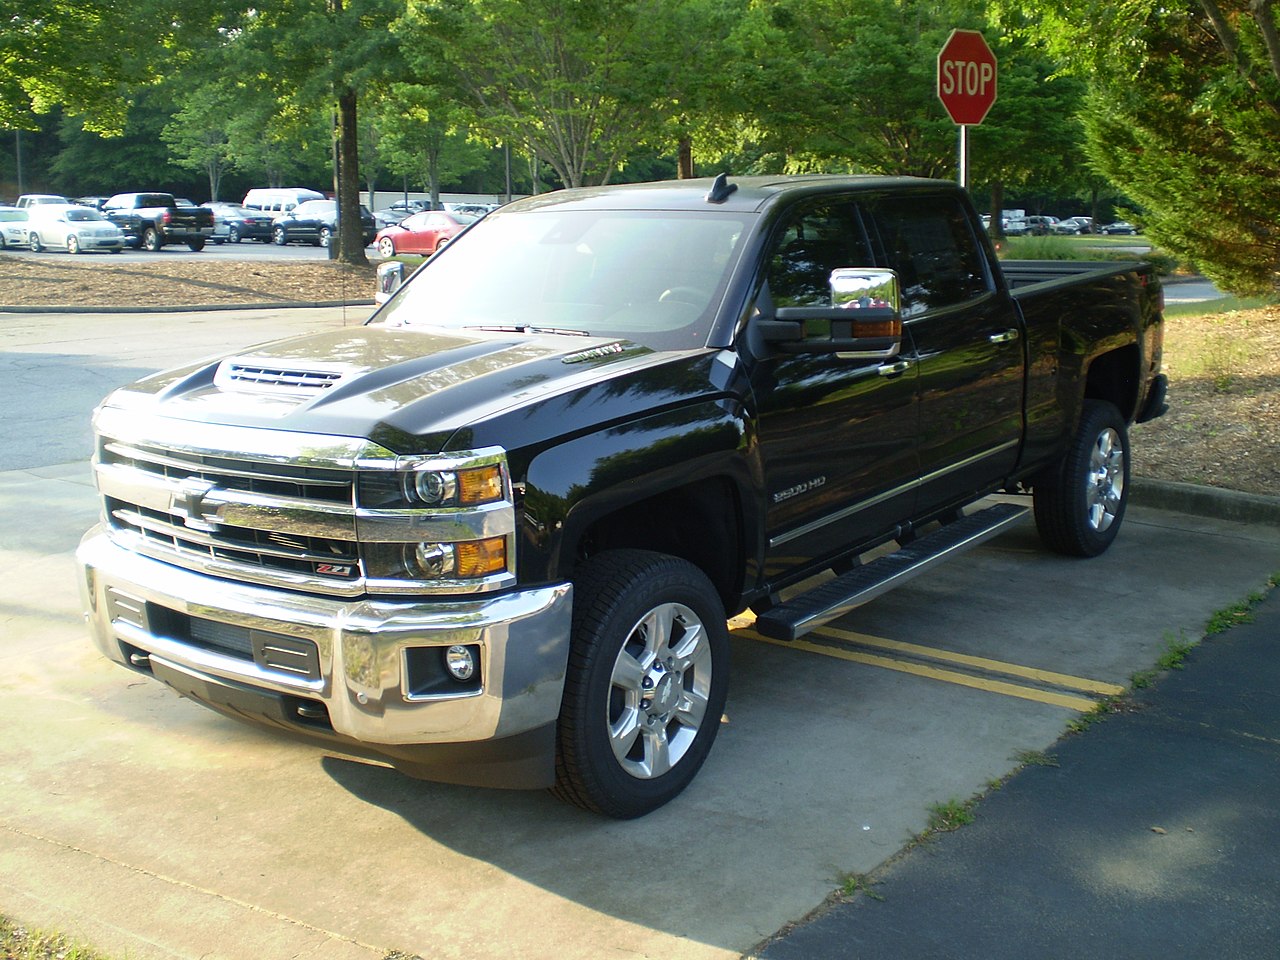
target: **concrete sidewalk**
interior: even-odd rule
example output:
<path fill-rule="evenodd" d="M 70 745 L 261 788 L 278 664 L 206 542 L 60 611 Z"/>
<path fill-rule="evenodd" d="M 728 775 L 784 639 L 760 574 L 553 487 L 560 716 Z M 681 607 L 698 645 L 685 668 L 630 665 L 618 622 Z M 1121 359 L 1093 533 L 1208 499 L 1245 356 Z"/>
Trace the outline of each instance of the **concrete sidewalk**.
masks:
<path fill-rule="evenodd" d="M 1280 616 L 1280 598 L 1274 590 L 1246 622 L 1206 640 L 1191 652 L 1184 665 L 1134 695 L 1122 715 L 1114 714 L 1049 748 L 1042 765 L 1030 765 L 976 805 L 974 824 L 934 838 L 871 876 L 871 895 L 858 894 L 769 944 L 758 954 L 766 960 L 863 960 L 943 957 L 955 960 L 1046 958 L 1207 958 L 1272 960 L 1280 949 Z"/>

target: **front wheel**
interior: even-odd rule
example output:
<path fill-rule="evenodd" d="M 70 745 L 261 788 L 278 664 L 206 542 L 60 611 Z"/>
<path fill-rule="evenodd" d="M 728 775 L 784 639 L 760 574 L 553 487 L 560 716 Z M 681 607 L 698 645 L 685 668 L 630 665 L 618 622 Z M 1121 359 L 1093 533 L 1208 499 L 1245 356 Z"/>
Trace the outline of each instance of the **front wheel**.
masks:
<path fill-rule="evenodd" d="M 384 237 L 379 240 L 377 245 L 379 255 L 385 258 L 389 259 L 395 256 L 395 250 L 394 243 L 390 237 Z"/>
<path fill-rule="evenodd" d="M 571 649 L 557 736 L 555 796 L 589 810 L 622 819 L 644 815 L 673 799 L 691 782 L 707 756 L 718 731 L 726 697 L 729 666 L 728 635 L 723 606 L 715 588 L 699 568 L 680 558 L 638 550 L 609 551 L 589 561 L 575 579 Z"/>
<path fill-rule="evenodd" d="M 37 233 L 33 232 L 28 236 L 28 244 L 31 251 L 35 253 L 39 253 L 42 252 L 44 248 L 39 236 Z"/>
<path fill-rule="evenodd" d="M 1047 469 L 1035 479 L 1033 489 L 1034 513 L 1038 531 L 1044 543 L 1057 552 L 1072 556 L 1091 557 L 1104 553 L 1118 534 L 1127 504 L 1130 470 L 1130 457 L 1125 420 L 1114 404 L 1099 400 L 1085 400 L 1079 425 L 1066 454 L 1058 465 Z"/>
<path fill-rule="evenodd" d="M 78 254 L 82 252 L 82 250 L 79 239 L 76 235 L 72 234 L 67 237 L 66 245 L 68 253 L 73 254 Z"/>

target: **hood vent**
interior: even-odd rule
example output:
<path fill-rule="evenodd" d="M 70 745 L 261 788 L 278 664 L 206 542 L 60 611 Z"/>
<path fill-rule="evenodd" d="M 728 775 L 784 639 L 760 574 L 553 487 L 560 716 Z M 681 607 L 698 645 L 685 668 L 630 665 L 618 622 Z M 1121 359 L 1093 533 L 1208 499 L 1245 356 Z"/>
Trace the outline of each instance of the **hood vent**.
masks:
<path fill-rule="evenodd" d="M 234 391 L 312 393 L 322 392 L 336 385 L 352 370 L 345 365 L 331 364 L 285 365 L 274 363 L 258 358 L 228 358 L 219 365 L 214 382 L 219 389 Z"/>

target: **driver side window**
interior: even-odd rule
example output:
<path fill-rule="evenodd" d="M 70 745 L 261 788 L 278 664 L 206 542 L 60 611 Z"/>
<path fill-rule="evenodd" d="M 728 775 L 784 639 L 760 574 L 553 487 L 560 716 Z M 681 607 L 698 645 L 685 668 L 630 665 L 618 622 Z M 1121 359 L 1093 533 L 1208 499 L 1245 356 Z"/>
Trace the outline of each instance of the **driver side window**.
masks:
<path fill-rule="evenodd" d="M 842 267 L 867 266 L 874 262 L 853 205 L 849 200 L 824 198 L 798 205 L 783 222 L 782 229 L 776 234 L 767 270 L 768 287 L 774 307 L 831 306 L 830 278 L 832 271 Z"/>

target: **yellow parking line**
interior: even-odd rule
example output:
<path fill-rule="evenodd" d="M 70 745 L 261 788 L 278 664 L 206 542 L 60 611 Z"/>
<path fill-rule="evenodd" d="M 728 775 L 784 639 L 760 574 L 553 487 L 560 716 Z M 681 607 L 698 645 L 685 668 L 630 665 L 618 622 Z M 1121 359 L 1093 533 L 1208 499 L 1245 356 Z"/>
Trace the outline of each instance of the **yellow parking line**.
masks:
<path fill-rule="evenodd" d="M 788 641 L 774 640 L 749 629 L 734 631 L 751 639 L 786 648 L 790 648 L 895 671 L 985 691 L 1088 713 L 1097 707 L 1097 702 L 1086 697 L 1057 693 L 1006 682 L 981 678 L 953 671 L 840 648 L 816 644 L 804 640 Z"/>
<path fill-rule="evenodd" d="M 818 629 L 815 634 L 877 648 L 921 656 L 936 660 L 960 664 L 1011 676 L 1015 676 L 1069 689 L 1106 696 L 1117 696 L 1125 693 L 1125 688 L 1114 684 L 968 655 L 940 649 L 850 632 L 831 627 Z"/>

